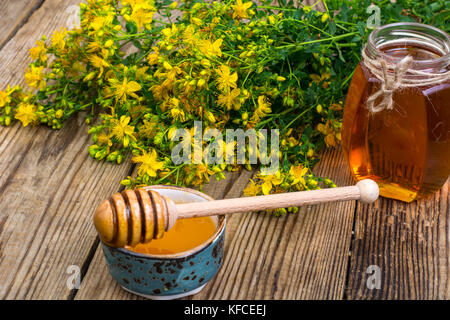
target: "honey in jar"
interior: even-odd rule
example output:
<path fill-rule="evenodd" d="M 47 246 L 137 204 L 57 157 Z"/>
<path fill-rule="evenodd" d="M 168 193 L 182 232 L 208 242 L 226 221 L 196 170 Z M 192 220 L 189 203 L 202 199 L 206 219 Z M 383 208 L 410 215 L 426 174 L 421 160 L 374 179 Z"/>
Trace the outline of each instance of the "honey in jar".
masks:
<path fill-rule="evenodd" d="M 195 218 L 178 219 L 170 230 L 164 233 L 164 236 L 160 239 L 156 239 L 144 244 L 139 244 L 134 247 L 126 246 L 125 248 L 132 251 L 143 254 L 160 255 L 180 253 L 196 247 L 207 241 L 215 232 L 217 227 L 212 217 L 197 217 Z"/>
<path fill-rule="evenodd" d="M 446 181 L 450 172 L 450 81 L 448 76 L 450 60 L 450 39 L 448 34 L 431 26 L 413 23 L 397 23 L 379 28 L 372 32 L 364 49 L 366 56 L 373 60 L 385 59 L 393 65 L 408 56 L 413 57 L 408 69 L 421 71 L 411 74 L 405 73 L 404 77 L 413 77 L 419 84 L 415 86 L 401 87 L 393 91 L 391 108 L 382 108 L 373 112 L 368 107 L 368 99 L 380 90 L 383 79 L 379 79 L 366 64 L 364 60 L 360 62 L 354 73 L 346 101 L 343 123 L 343 147 L 353 175 L 356 180 L 369 178 L 375 180 L 380 186 L 380 195 L 387 197 L 409 202 L 433 193 L 439 189 Z M 429 81 L 428 74 L 437 76 L 436 80 Z M 376 99 L 374 105 L 380 103 L 381 99 Z M 395 70 L 387 69 L 388 73 Z"/>

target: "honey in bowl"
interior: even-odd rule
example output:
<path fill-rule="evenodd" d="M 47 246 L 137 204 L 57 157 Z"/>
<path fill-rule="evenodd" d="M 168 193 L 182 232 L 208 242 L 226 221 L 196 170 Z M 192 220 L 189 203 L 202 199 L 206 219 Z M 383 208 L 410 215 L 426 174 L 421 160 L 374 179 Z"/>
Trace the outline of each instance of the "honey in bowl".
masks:
<path fill-rule="evenodd" d="M 163 237 L 144 244 L 139 244 L 134 247 L 126 246 L 125 248 L 131 251 L 143 254 L 156 255 L 163 255 L 174 254 L 186 251 L 196 247 L 204 243 L 215 233 L 217 226 L 212 217 L 197 217 L 195 218 L 179 219 L 169 231 L 165 232 Z"/>

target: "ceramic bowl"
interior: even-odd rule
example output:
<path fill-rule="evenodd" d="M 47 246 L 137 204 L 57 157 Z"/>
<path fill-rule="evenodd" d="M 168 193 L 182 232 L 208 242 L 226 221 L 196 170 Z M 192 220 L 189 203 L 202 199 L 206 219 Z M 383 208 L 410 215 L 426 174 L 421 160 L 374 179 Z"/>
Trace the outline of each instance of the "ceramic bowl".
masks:
<path fill-rule="evenodd" d="M 132 293 L 151 299 L 174 299 L 194 294 L 202 290 L 208 281 L 215 276 L 222 264 L 223 259 L 225 228 L 226 220 L 225 216 L 213 216 L 217 227 L 215 233 L 204 243 L 190 250 L 175 254 L 159 255 L 140 254 L 123 248 L 115 248 L 101 243 L 110 274 L 124 289 Z M 154 190 L 176 202 L 201 202 L 214 200 L 207 195 L 192 189 L 167 186 L 152 186 L 146 188 Z"/>

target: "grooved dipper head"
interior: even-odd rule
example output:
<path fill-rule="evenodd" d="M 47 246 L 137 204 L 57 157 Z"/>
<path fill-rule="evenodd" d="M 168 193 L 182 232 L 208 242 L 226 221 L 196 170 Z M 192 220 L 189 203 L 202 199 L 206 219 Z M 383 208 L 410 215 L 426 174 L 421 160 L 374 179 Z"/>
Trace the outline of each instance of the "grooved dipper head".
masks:
<path fill-rule="evenodd" d="M 154 190 L 139 189 L 135 190 L 128 190 L 112 195 L 110 199 L 102 201 L 94 213 L 94 225 L 99 234 L 101 241 L 115 247 L 134 246 L 140 243 L 145 243 L 149 242 L 153 239 L 161 238 L 174 224 L 177 218 L 177 213 L 175 204 L 169 198 L 162 196 Z"/>

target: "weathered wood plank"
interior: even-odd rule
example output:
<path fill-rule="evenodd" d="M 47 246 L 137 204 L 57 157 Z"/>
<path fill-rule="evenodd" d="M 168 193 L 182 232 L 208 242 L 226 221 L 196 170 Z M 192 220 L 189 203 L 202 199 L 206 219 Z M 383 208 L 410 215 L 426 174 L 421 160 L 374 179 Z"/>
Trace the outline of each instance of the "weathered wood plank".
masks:
<path fill-rule="evenodd" d="M 355 237 L 353 244 L 349 282 L 347 293 L 347 299 L 450 299 L 450 235 L 449 231 L 450 217 L 450 208 L 449 181 L 439 192 L 427 199 L 421 200 L 410 204 L 383 198 L 373 205 L 358 206 L 356 217 Z M 375 269 L 368 269 L 371 265 L 379 269 L 379 287 L 370 289 L 367 284 L 376 285 L 375 278 Z"/>
<path fill-rule="evenodd" d="M 219 274 L 198 294 L 191 299 L 289 299 L 342 298 L 344 290 L 355 202 L 343 203 L 304 208 L 296 215 L 288 215 L 279 218 L 263 213 L 236 214 L 228 217 L 225 249 L 225 260 Z M 75 299 L 136 299 L 137 297 L 122 290 L 109 275 L 102 251 L 99 247 Z M 341 154 L 338 150 L 328 150 L 317 169 L 318 173 L 334 178 L 339 185 L 348 185 L 352 182 Z M 237 176 L 231 177 L 225 181 L 215 182 L 205 188 L 205 192 L 217 198 L 240 196 L 251 174 L 244 171 Z"/>
<path fill-rule="evenodd" d="M 2 0 L 0 3 L 0 48 L 2 48 L 5 43 L 14 36 L 14 35 L 26 21 L 33 12 L 42 4 L 44 0 L 28 0 L 24 1 L 10 0 Z"/>
<path fill-rule="evenodd" d="M 0 250 L 0 299 L 66 299 L 71 292 L 66 283 L 68 276 L 67 267 L 71 265 L 82 267 L 97 236 L 91 221 L 92 214 L 99 200 L 118 190 L 120 180 L 131 170 L 129 165 L 114 166 L 92 160 L 87 154 L 87 146 L 89 142 L 86 125 L 79 118 L 68 121 L 66 127 L 59 131 L 53 131 L 45 127 L 31 128 L 23 128 L 17 124 L 9 128 L 0 127 L 0 173 Z M 34 41 L 44 34 L 50 35 L 53 31 L 65 25 L 72 11 L 67 9 L 70 5 L 78 4 L 79 0 L 64 1 L 54 0 L 47 0 L 30 18 L 11 40 L 0 51 L 0 87 L 21 82 L 22 71 L 29 62 L 28 49 L 34 45 Z"/>

